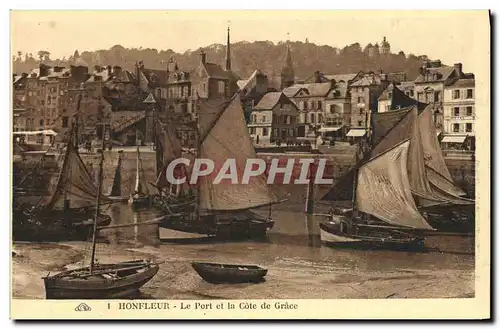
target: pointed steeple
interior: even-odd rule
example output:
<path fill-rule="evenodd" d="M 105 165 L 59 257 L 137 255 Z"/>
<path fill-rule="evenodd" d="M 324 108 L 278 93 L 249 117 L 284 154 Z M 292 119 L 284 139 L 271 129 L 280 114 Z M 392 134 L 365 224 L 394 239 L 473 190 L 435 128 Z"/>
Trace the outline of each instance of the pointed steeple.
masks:
<path fill-rule="evenodd" d="M 226 71 L 230 71 L 231 69 L 231 60 L 230 43 L 230 28 L 228 25 L 227 32 L 227 39 L 226 56 L 226 68 L 225 66 Z"/>
<path fill-rule="evenodd" d="M 292 85 L 295 83 L 295 79 L 293 67 L 293 63 L 291 55 L 290 45 L 290 41 L 288 40 L 287 42 L 285 63 L 282 69 L 281 74 L 281 89 L 283 89 Z"/>

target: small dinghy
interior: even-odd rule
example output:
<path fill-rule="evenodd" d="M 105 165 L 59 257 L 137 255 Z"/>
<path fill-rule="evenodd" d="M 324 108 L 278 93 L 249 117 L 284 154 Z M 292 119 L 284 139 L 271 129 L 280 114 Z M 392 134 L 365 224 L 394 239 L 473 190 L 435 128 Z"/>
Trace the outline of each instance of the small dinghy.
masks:
<path fill-rule="evenodd" d="M 256 283 L 264 281 L 264 278 L 268 270 L 255 265 L 237 265 L 229 264 L 207 263 L 193 262 L 192 266 L 197 273 L 206 281 L 213 284 L 226 283 Z"/>
<path fill-rule="evenodd" d="M 125 297 L 132 294 L 153 278 L 159 270 L 158 263 L 148 260 L 140 260 L 109 264 L 96 264 L 92 270 L 88 267 L 81 268 L 62 272 L 52 276 L 43 277 L 44 281 L 46 294 L 46 299 L 103 299 Z"/>

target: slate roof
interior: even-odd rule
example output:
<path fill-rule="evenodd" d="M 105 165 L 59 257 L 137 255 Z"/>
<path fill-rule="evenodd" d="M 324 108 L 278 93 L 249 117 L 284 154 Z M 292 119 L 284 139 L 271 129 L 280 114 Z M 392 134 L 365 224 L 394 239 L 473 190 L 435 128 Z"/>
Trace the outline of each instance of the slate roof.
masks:
<path fill-rule="evenodd" d="M 217 64 L 213 63 L 205 63 L 201 65 L 203 65 L 209 77 L 212 78 L 224 80 L 236 80 L 234 81 L 240 80 L 240 79 L 237 74 L 236 74 L 232 71 L 225 71 L 222 67 Z"/>
<path fill-rule="evenodd" d="M 454 82 L 455 83 L 450 84 L 451 87 L 460 88 L 468 88 L 475 87 L 475 79 L 459 79 Z"/>
<path fill-rule="evenodd" d="M 272 110 L 276 105 L 284 94 L 281 92 L 270 92 L 266 94 L 265 94 L 259 102 L 254 108 L 254 109 L 261 110 Z"/>
<path fill-rule="evenodd" d="M 424 69 L 429 73 L 432 74 L 436 74 L 438 75 L 437 79 L 429 81 L 425 80 L 425 76 L 421 74 L 416 78 L 415 83 L 437 82 L 442 82 L 447 80 L 452 75 L 455 70 L 453 67 L 447 66 L 443 66 L 439 67 L 432 67 Z"/>
<path fill-rule="evenodd" d="M 142 68 L 141 71 L 146 78 L 151 84 L 162 85 L 164 86 L 168 84 L 168 80 L 169 74 L 170 73 L 165 70 L 149 69 L 146 69 Z"/>
<path fill-rule="evenodd" d="M 144 111 L 117 111 L 111 113 L 111 127 L 114 132 L 119 132 L 145 118 L 145 114 Z"/>
<path fill-rule="evenodd" d="M 295 97 L 300 90 L 304 89 L 307 91 L 308 97 L 319 97 L 326 96 L 331 89 L 331 82 L 325 82 L 323 83 L 298 84 L 296 84 L 284 89 L 283 92 L 287 97 Z"/>

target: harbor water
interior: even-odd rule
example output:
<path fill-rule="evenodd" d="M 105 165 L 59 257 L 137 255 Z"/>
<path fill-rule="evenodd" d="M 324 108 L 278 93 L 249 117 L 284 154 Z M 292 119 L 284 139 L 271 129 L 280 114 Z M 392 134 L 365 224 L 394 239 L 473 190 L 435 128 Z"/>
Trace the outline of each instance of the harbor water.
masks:
<path fill-rule="evenodd" d="M 275 206 L 272 213 L 275 224 L 265 241 L 217 242 L 206 237 L 144 225 L 102 230 L 97 247 L 97 260 L 101 263 L 148 258 L 163 261 L 157 275 L 141 289 L 139 298 L 170 299 L 247 299 L 280 298 L 293 299 L 316 298 L 431 298 L 474 297 L 474 237 L 461 235 L 429 236 L 425 244 L 430 248 L 426 252 L 380 251 L 336 249 L 321 245 L 319 238 L 319 222 L 325 217 L 305 215 L 302 202 L 289 202 Z M 44 299 L 45 295 L 42 276 L 89 263 L 91 244 L 87 242 L 65 242 L 61 243 L 14 243 L 12 260 L 13 280 L 12 289 L 14 298 Z M 256 264 L 268 269 L 266 281 L 258 284 L 214 285 L 203 281 L 191 267 L 191 261 L 201 261 L 238 264 Z M 162 215 L 150 209 L 134 211 L 126 204 L 113 204 L 103 208 L 112 216 L 112 224 L 125 224 L 150 220 Z M 255 211 L 267 216 L 268 209 Z M 316 212 L 328 211 L 318 205 Z"/>

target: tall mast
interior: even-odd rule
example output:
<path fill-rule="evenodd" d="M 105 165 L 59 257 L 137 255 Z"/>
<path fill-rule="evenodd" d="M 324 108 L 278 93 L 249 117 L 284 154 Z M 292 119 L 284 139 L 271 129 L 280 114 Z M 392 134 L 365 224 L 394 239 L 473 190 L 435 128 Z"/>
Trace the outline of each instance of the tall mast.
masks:
<path fill-rule="evenodd" d="M 90 273 L 92 273 L 94 268 L 95 257 L 96 245 L 96 238 L 98 222 L 99 215 L 100 209 L 100 201 L 102 185 L 102 178 L 103 176 L 102 174 L 103 168 L 105 141 L 104 143 L 105 133 L 106 125 L 103 121 L 102 125 L 102 129 L 101 156 L 99 166 L 98 181 L 96 201 L 96 210 L 93 229 L 92 246 L 91 258 L 90 267 Z"/>
<path fill-rule="evenodd" d="M 200 158 L 201 146 L 200 130 L 199 117 L 200 113 L 199 104 L 197 104 L 196 109 L 196 128 L 197 132 L 196 133 L 196 158 Z M 199 219 L 200 215 L 200 187 L 198 183 L 197 182 L 196 197 L 195 210 L 196 214 L 196 218 Z"/>
<path fill-rule="evenodd" d="M 136 155 L 136 175 L 135 192 L 138 193 L 139 193 L 140 183 L 140 160 L 139 155 L 140 157 L 139 148 L 139 143 L 135 143 L 137 144 Z"/>

